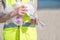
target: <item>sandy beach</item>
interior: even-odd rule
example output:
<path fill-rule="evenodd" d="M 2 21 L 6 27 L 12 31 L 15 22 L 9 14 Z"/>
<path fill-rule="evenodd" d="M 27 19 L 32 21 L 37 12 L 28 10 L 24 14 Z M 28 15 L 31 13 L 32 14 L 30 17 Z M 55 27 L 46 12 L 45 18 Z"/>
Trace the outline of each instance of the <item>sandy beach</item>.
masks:
<path fill-rule="evenodd" d="M 42 30 L 39 31 L 39 28 L 38 31 L 38 40 L 60 40 L 60 9 L 46 9 L 42 10 L 38 10 L 38 14 L 41 19 L 45 24 L 46 22 L 46 28 Z"/>

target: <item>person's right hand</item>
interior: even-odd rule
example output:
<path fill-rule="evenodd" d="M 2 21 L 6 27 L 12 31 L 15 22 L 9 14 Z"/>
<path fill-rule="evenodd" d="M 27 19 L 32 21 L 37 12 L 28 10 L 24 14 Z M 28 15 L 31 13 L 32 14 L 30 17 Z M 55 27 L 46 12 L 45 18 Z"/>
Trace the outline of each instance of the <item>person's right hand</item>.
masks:
<path fill-rule="evenodd" d="M 10 12 L 10 15 L 13 17 L 18 15 L 18 8 L 15 8 L 14 10 Z"/>
<path fill-rule="evenodd" d="M 25 6 L 20 6 L 22 7 L 15 8 L 11 13 L 10 11 L 11 15 L 12 16 L 14 17 L 15 16 L 24 16 L 24 15 L 26 12 L 27 11 Z"/>

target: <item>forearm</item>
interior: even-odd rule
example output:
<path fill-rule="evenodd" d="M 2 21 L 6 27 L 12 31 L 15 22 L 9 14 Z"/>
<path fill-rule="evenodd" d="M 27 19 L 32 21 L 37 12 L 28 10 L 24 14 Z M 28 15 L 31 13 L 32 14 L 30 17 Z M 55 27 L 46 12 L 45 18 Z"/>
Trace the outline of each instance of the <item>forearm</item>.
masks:
<path fill-rule="evenodd" d="M 10 19 L 10 14 L 6 14 L 5 16 L 4 14 L 1 18 L 0 16 L 0 23 L 4 22 L 9 19 Z"/>
<path fill-rule="evenodd" d="M 7 14 L 6 14 L 1 17 L 0 18 L 0 23 L 4 22 L 8 20 L 14 16 L 16 16 L 11 14 L 13 13 L 9 13 Z"/>

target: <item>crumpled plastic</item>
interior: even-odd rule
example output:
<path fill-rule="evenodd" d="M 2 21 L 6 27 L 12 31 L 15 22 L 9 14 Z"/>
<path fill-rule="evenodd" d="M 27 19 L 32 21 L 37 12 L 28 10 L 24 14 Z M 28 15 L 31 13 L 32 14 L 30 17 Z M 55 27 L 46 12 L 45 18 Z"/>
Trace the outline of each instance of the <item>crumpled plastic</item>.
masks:
<path fill-rule="evenodd" d="M 32 18 L 34 12 L 34 7 L 32 3 L 27 3 L 23 5 L 27 7 L 27 11 L 26 13 L 30 18 Z M 5 10 L 3 11 L 6 14 L 14 10 L 15 7 L 18 7 L 22 5 L 21 2 L 17 2 L 13 4 L 13 7 L 9 5 L 5 8 Z M 13 23 L 17 25 L 19 25 L 22 24 L 22 20 L 20 20 L 20 23 L 19 24 L 15 22 L 18 20 L 16 18 L 17 16 L 15 16 L 15 17 L 11 18 Z M 23 19 L 21 18 L 21 19 Z M 28 20 L 29 20 L 29 19 Z"/>

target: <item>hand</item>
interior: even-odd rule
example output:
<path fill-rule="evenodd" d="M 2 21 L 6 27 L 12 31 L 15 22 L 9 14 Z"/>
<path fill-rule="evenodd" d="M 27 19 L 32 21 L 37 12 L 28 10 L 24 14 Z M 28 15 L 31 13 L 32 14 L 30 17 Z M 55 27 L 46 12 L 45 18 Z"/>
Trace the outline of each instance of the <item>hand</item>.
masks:
<path fill-rule="evenodd" d="M 15 8 L 14 10 L 10 12 L 11 16 L 13 17 L 18 15 L 18 8 Z"/>
<path fill-rule="evenodd" d="M 38 25 L 39 18 L 34 18 L 36 19 L 31 19 L 31 23 L 35 25 Z"/>
<path fill-rule="evenodd" d="M 19 9 L 18 14 L 20 16 L 24 16 L 24 14 L 25 14 L 27 10 L 25 6 L 22 6 L 17 9 Z"/>
<path fill-rule="evenodd" d="M 12 17 L 13 15 L 13 17 L 17 15 L 19 16 L 23 16 L 26 12 L 27 11 L 25 6 L 20 6 L 22 7 L 15 8 L 11 13 L 10 11 L 11 15 Z"/>

